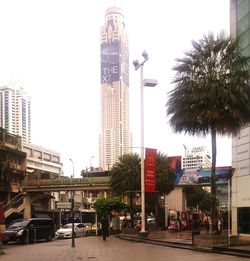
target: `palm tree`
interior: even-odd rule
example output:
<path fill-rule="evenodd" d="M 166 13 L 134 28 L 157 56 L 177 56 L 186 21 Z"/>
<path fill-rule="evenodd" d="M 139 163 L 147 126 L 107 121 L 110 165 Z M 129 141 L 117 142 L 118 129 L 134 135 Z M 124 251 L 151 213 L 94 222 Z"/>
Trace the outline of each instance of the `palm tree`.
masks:
<path fill-rule="evenodd" d="M 134 222 L 133 199 L 138 191 L 140 191 L 140 178 L 141 180 L 140 173 L 140 159 L 138 155 L 139 154 L 133 153 L 135 154 L 126 154 L 120 157 L 118 162 L 112 167 L 111 172 L 111 177 L 110 184 L 114 193 L 117 195 L 121 195 L 122 196 L 126 195 L 129 197 L 130 207 L 131 225 L 132 227 Z"/>
<path fill-rule="evenodd" d="M 187 206 L 191 209 L 195 208 L 195 207 L 199 206 L 199 210 L 201 210 L 205 212 L 208 212 L 210 208 L 211 194 L 210 192 L 209 192 L 205 189 L 201 187 L 196 186 L 194 187 L 186 187 L 185 191 L 187 196 Z"/>
<path fill-rule="evenodd" d="M 171 162 L 164 153 L 160 152 L 157 152 L 156 161 L 156 189 L 159 193 L 161 195 L 168 194 L 174 189 L 175 185 L 175 171 L 171 166 Z"/>
<path fill-rule="evenodd" d="M 213 231 L 217 230 L 216 205 L 216 182 L 215 178 L 216 158 L 216 135 L 227 135 L 236 134 L 245 125 L 250 122 L 250 95 L 249 80 L 250 78 L 248 65 L 250 57 L 243 56 L 238 44 L 239 40 L 224 36 L 223 33 L 216 37 L 210 33 L 202 39 L 198 41 L 192 41 L 192 50 L 186 52 L 184 58 L 176 60 L 177 64 L 173 69 L 176 73 L 173 83 L 175 87 L 169 94 L 169 99 L 167 103 L 167 115 L 170 116 L 170 125 L 175 133 L 183 132 L 193 135 L 201 135 L 206 136 L 211 133 L 212 149 L 211 190 L 211 216 L 213 224 Z"/>

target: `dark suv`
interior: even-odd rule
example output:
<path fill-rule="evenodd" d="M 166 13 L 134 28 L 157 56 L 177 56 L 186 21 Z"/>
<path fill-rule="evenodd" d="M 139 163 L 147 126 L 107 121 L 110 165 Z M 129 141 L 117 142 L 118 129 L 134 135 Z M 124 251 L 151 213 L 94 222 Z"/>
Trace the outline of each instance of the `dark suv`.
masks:
<path fill-rule="evenodd" d="M 5 231 L 6 233 L 6 237 L 4 241 L 3 240 L 3 244 L 7 244 L 10 241 L 20 241 L 24 243 L 36 242 L 37 240 L 44 239 L 50 242 L 55 235 L 54 232 L 54 227 L 52 219 L 48 218 L 30 218 L 32 219 L 22 220 L 16 220 L 18 221 L 12 223 L 9 227 L 7 227 Z"/>

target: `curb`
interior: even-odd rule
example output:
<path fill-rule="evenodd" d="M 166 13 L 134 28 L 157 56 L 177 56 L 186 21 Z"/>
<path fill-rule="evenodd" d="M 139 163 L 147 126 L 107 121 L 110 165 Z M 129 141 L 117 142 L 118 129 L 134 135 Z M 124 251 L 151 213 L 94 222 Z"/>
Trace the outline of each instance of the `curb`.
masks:
<path fill-rule="evenodd" d="M 208 248 L 204 248 L 196 247 L 191 244 L 187 243 L 176 242 L 170 241 L 151 239 L 142 239 L 138 237 L 127 235 L 117 235 L 118 238 L 123 240 L 132 241 L 140 243 L 150 244 L 163 246 L 168 247 L 183 249 L 194 251 L 204 252 L 209 253 L 223 254 L 233 256 L 248 258 L 250 258 L 250 251 L 246 250 L 237 249 L 233 249 L 224 247 L 213 247 L 212 249 Z"/>

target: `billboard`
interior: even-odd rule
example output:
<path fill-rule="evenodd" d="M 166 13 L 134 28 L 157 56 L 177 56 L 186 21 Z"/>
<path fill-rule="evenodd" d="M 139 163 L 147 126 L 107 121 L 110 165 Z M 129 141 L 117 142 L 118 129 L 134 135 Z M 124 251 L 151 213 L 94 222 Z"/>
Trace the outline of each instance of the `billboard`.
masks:
<path fill-rule="evenodd" d="M 101 46 L 101 83 L 106 83 L 111 84 L 116 81 L 120 81 L 120 67 L 119 63 L 120 59 L 120 42 L 118 41 L 113 41 L 115 42 L 102 43 Z"/>
<path fill-rule="evenodd" d="M 171 168 L 173 168 L 175 170 L 176 180 L 179 180 L 181 177 L 183 173 L 182 166 L 182 157 L 180 156 L 171 156 L 166 158 L 170 160 L 170 164 Z"/>
<path fill-rule="evenodd" d="M 187 170 L 183 169 L 179 172 L 177 173 L 176 171 L 176 185 L 180 185 L 184 186 L 186 185 L 191 186 L 189 185 L 209 186 L 211 183 L 211 168 L 199 168 L 201 169 L 191 170 Z M 216 174 L 216 184 L 220 185 L 227 184 L 229 179 L 233 173 L 234 169 L 230 166 L 226 166 L 224 167 L 216 167 L 215 176 Z"/>
<path fill-rule="evenodd" d="M 171 163 L 170 162 L 171 166 L 170 164 L 171 168 L 173 168 L 175 170 L 179 170 L 181 169 L 181 165 L 182 157 L 180 156 L 171 156 L 166 158 L 169 159 Z"/>
<path fill-rule="evenodd" d="M 129 57 L 128 46 L 124 43 L 126 42 L 121 42 L 121 72 L 121 76 L 124 83 L 128 86 L 129 86 Z"/>

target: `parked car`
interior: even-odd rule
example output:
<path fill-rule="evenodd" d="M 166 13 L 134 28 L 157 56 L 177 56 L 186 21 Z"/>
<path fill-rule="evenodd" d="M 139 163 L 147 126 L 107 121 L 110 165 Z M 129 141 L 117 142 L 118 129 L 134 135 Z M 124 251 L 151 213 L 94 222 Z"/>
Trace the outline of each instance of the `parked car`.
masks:
<path fill-rule="evenodd" d="M 84 223 L 85 225 L 89 227 L 89 234 L 92 235 L 96 235 L 100 236 L 101 234 L 101 230 L 99 222 L 98 224 L 94 223 L 96 224 L 86 223 Z"/>
<path fill-rule="evenodd" d="M 5 229 L 6 237 L 2 243 L 6 244 L 10 241 L 20 241 L 23 243 L 28 243 L 35 242 L 38 240 L 42 239 L 46 239 L 47 241 L 51 241 L 54 236 L 54 225 L 52 219 L 48 218 L 30 218 L 32 219 L 22 220 L 17 220 L 11 223 L 12 224 Z"/>
<path fill-rule="evenodd" d="M 72 227 L 73 223 L 68 223 L 61 228 L 57 230 L 55 234 L 56 238 L 60 239 L 67 238 L 72 238 Z M 74 223 L 74 229 L 75 237 L 77 237 L 88 236 L 90 233 L 89 227 L 82 223 Z"/>

